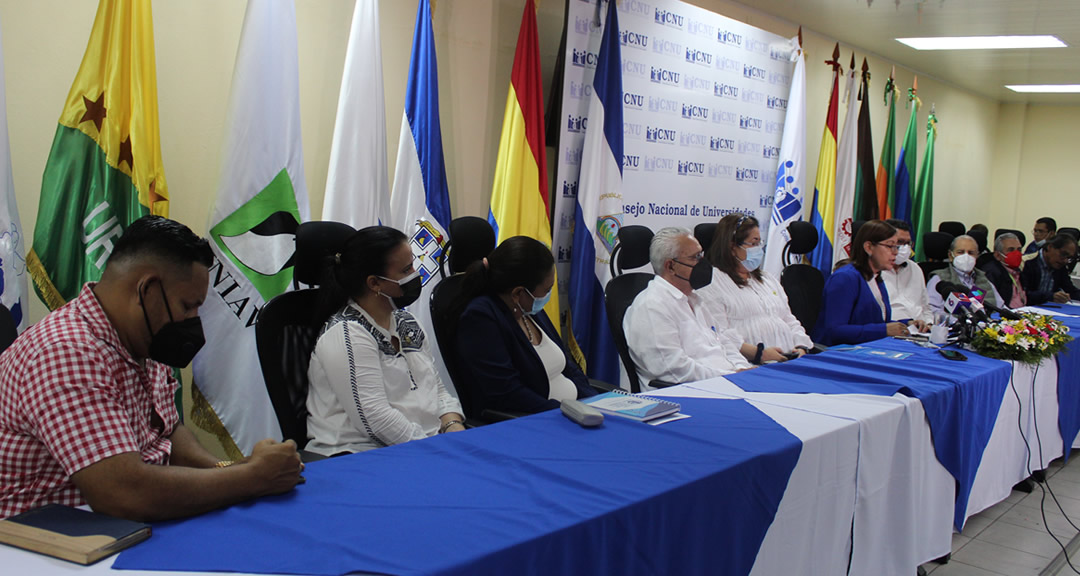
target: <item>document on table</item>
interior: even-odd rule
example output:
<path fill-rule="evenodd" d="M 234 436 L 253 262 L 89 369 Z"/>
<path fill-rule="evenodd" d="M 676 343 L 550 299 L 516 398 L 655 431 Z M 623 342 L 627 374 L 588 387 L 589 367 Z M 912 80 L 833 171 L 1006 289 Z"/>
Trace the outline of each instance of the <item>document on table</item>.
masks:
<path fill-rule="evenodd" d="M 903 360 L 913 355 L 910 353 L 901 352 L 890 350 L 858 346 L 835 346 L 829 348 L 828 351 L 845 352 L 859 354 L 895 360 Z"/>

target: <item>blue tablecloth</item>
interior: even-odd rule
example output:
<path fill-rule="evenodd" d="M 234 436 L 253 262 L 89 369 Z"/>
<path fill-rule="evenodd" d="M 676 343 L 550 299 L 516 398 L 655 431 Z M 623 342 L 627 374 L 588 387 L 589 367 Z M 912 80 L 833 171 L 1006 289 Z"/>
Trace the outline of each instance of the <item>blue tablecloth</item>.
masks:
<path fill-rule="evenodd" d="M 1080 318 L 1072 318 L 1057 316 L 1056 319 L 1069 327 L 1073 341 L 1067 344 L 1065 349 L 1056 356 L 1058 375 L 1059 428 L 1064 444 L 1064 457 L 1067 462 L 1072 445 L 1080 429 Z M 1048 313 L 1064 312 L 1072 314 L 1080 310 L 1080 308 L 1069 306 L 1063 311 L 1061 306 L 1053 308 L 1043 307 Z"/>
<path fill-rule="evenodd" d="M 947 360 L 936 351 L 895 339 L 883 339 L 863 344 L 864 347 L 901 351 L 913 355 L 900 361 L 847 352 L 828 351 L 789 362 L 771 365 L 729 376 L 730 380 L 744 390 L 754 392 L 893 395 L 899 393 L 921 400 L 929 421 L 937 458 L 957 481 L 957 496 L 953 524 L 961 530 L 965 520 L 968 499 L 982 456 L 991 434 L 1012 371 L 1010 363 L 982 357 L 972 352 L 963 352 L 969 359 L 964 362 Z"/>
<path fill-rule="evenodd" d="M 500 424 L 310 464 L 305 474 L 308 482 L 290 494 L 237 506 L 184 521 L 155 524 L 153 538 L 121 554 L 113 566 L 120 569 L 258 572 L 334 575 L 354 571 L 407 575 L 414 574 L 748 574 L 801 451 L 801 441 L 743 400 L 682 399 L 683 411 L 693 417 L 655 427 L 609 416 L 600 429 L 583 429 L 554 411 Z"/>

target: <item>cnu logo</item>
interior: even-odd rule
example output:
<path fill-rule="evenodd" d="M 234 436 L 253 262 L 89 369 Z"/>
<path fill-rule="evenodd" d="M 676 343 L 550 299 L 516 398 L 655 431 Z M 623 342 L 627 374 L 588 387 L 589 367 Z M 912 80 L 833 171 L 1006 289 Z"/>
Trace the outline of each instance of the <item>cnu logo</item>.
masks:
<path fill-rule="evenodd" d="M 717 82 L 718 83 L 714 83 L 714 96 L 735 100 L 738 99 L 739 87 L 732 85 L 725 84 Z"/>
<path fill-rule="evenodd" d="M 618 4 L 618 8 L 621 12 L 647 17 L 652 11 L 651 5 L 639 0 L 624 0 Z M 591 0 L 586 0 L 589 2 L 596 4 Z"/>
<path fill-rule="evenodd" d="M 640 164 L 640 156 L 636 155 L 624 155 L 623 160 L 623 166 L 624 170 L 631 170 L 635 171 L 639 170 Z"/>
<path fill-rule="evenodd" d="M 680 73 L 653 66 L 655 67 L 651 67 L 651 73 L 650 82 L 656 83 L 677 86 L 679 85 Z"/>
<path fill-rule="evenodd" d="M 646 49 L 648 45 L 648 36 L 626 30 L 620 31 L 621 45 L 642 49 Z"/>
<path fill-rule="evenodd" d="M 578 67 L 595 68 L 598 60 L 598 55 L 594 53 L 583 50 L 572 49 L 572 65 Z"/>
<path fill-rule="evenodd" d="M 767 72 L 765 69 L 750 65 L 744 65 L 743 70 L 743 76 L 746 78 L 764 82 L 767 77 Z"/>
<path fill-rule="evenodd" d="M 645 103 L 645 99 L 643 95 L 633 93 L 629 92 L 625 92 L 623 98 L 625 106 L 631 108 L 639 110 L 643 109 Z"/>
<path fill-rule="evenodd" d="M 578 133 L 584 133 L 587 128 L 587 117 L 581 116 L 568 115 L 567 128 L 569 132 Z"/>
<path fill-rule="evenodd" d="M 757 118 L 746 116 L 740 116 L 739 124 L 740 128 L 745 130 L 760 131 L 762 128 L 762 120 Z"/>
<path fill-rule="evenodd" d="M 700 177 L 705 175 L 705 164 L 700 162 L 682 161 L 678 161 L 678 174 L 684 176 L 696 176 Z"/>
<path fill-rule="evenodd" d="M 562 195 L 565 197 L 575 197 L 577 194 L 578 183 L 576 182 L 571 183 L 564 180 L 563 183 L 563 188 Z"/>
<path fill-rule="evenodd" d="M 724 44 L 736 46 L 742 46 L 742 35 L 725 30 L 721 30 L 717 32 L 717 41 Z"/>
<path fill-rule="evenodd" d="M 774 159 L 779 157 L 779 147 L 775 146 L 764 146 L 762 150 L 762 157 L 768 159 Z"/>
<path fill-rule="evenodd" d="M 681 29 L 684 27 L 684 17 L 676 13 L 659 8 L 655 8 L 655 23 L 662 24 Z"/>
<path fill-rule="evenodd" d="M 736 168 L 736 181 L 756 182 L 759 181 L 759 171 L 755 169 L 743 168 Z"/>
<path fill-rule="evenodd" d="M 671 129 L 666 129 L 650 127 L 646 127 L 646 141 L 656 143 L 674 143 L 676 139 L 676 131 Z"/>
<path fill-rule="evenodd" d="M 709 118 L 709 109 L 704 107 L 686 104 L 682 104 L 682 118 L 704 121 Z"/>
<path fill-rule="evenodd" d="M 779 97 L 770 95 L 767 99 L 767 108 L 772 109 L 787 110 L 787 100 Z"/>
<path fill-rule="evenodd" d="M 692 63 L 707 66 L 711 66 L 713 58 L 712 54 L 707 52 L 691 48 L 687 48 L 685 54 L 685 61 Z"/>
<path fill-rule="evenodd" d="M 715 137 L 710 137 L 710 149 L 714 151 L 720 151 L 733 152 L 735 148 L 736 142 L 734 139 L 727 139 Z"/>

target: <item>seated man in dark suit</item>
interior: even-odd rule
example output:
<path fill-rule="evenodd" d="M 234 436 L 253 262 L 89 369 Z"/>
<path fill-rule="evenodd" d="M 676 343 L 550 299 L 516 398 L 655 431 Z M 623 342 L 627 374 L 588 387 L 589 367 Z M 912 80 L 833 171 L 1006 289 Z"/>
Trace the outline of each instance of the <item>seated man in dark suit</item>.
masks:
<path fill-rule="evenodd" d="M 137 520 L 158 520 L 197 514 L 263 495 L 285 492 L 297 485 L 303 465 L 291 440 L 281 444 L 269 439 L 259 442 L 244 461 L 222 462 L 205 450 L 179 419 L 174 398 L 178 384 L 170 367 L 185 367 L 204 343 L 198 311 L 208 292 L 208 269 L 214 258 L 207 242 L 180 223 L 156 216 L 147 216 L 133 222 L 115 244 L 99 283 L 87 283 L 77 297 L 24 332 L 0 358 L 0 518 L 52 502 L 72 506 L 86 504 L 104 514 Z"/>
<path fill-rule="evenodd" d="M 1068 263 L 1077 255 L 1077 241 L 1067 234 L 1059 234 L 1049 239 L 1040 251 L 1025 256 L 1023 270 L 1021 274 L 1021 281 L 1027 293 L 1028 304 L 1035 305 L 1050 301 L 1064 303 L 1080 298 L 1080 290 L 1073 284 L 1066 268 Z"/>
<path fill-rule="evenodd" d="M 1003 233 L 995 239 L 994 245 L 993 258 L 983 262 L 980 267 L 1002 298 L 1001 304 L 1010 308 L 1018 308 L 1026 305 L 1027 299 L 1020 277 L 1022 262 L 1022 254 L 1020 241 L 1014 233 Z"/>
<path fill-rule="evenodd" d="M 1031 254 L 1039 251 L 1046 244 L 1049 239 L 1057 234 L 1057 225 L 1055 219 L 1050 217 L 1042 217 L 1037 220 L 1033 229 L 1033 241 L 1029 243 L 1025 250 L 1025 254 Z"/>

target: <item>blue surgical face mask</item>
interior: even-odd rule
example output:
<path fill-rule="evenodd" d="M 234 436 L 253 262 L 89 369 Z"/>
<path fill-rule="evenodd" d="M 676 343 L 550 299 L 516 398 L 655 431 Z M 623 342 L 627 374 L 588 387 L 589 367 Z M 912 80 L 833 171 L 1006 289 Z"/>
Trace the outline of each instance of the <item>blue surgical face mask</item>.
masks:
<path fill-rule="evenodd" d="M 764 246 L 758 245 L 759 246 L 747 247 L 746 250 L 746 259 L 741 261 L 742 266 L 749 272 L 752 272 L 759 268 L 762 262 L 764 254 Z"/>
<path fill-rule="evenodd" d="M 554 289 L 554 286 L 544 297 L 538 297 L 532 294 L 527 288 L 526 291 L 533 299 L 533 303 L 531 308 L 528 312 L 528 314 L 533 315 L 539 314 L 544 308 L 550 300 Z"/>

